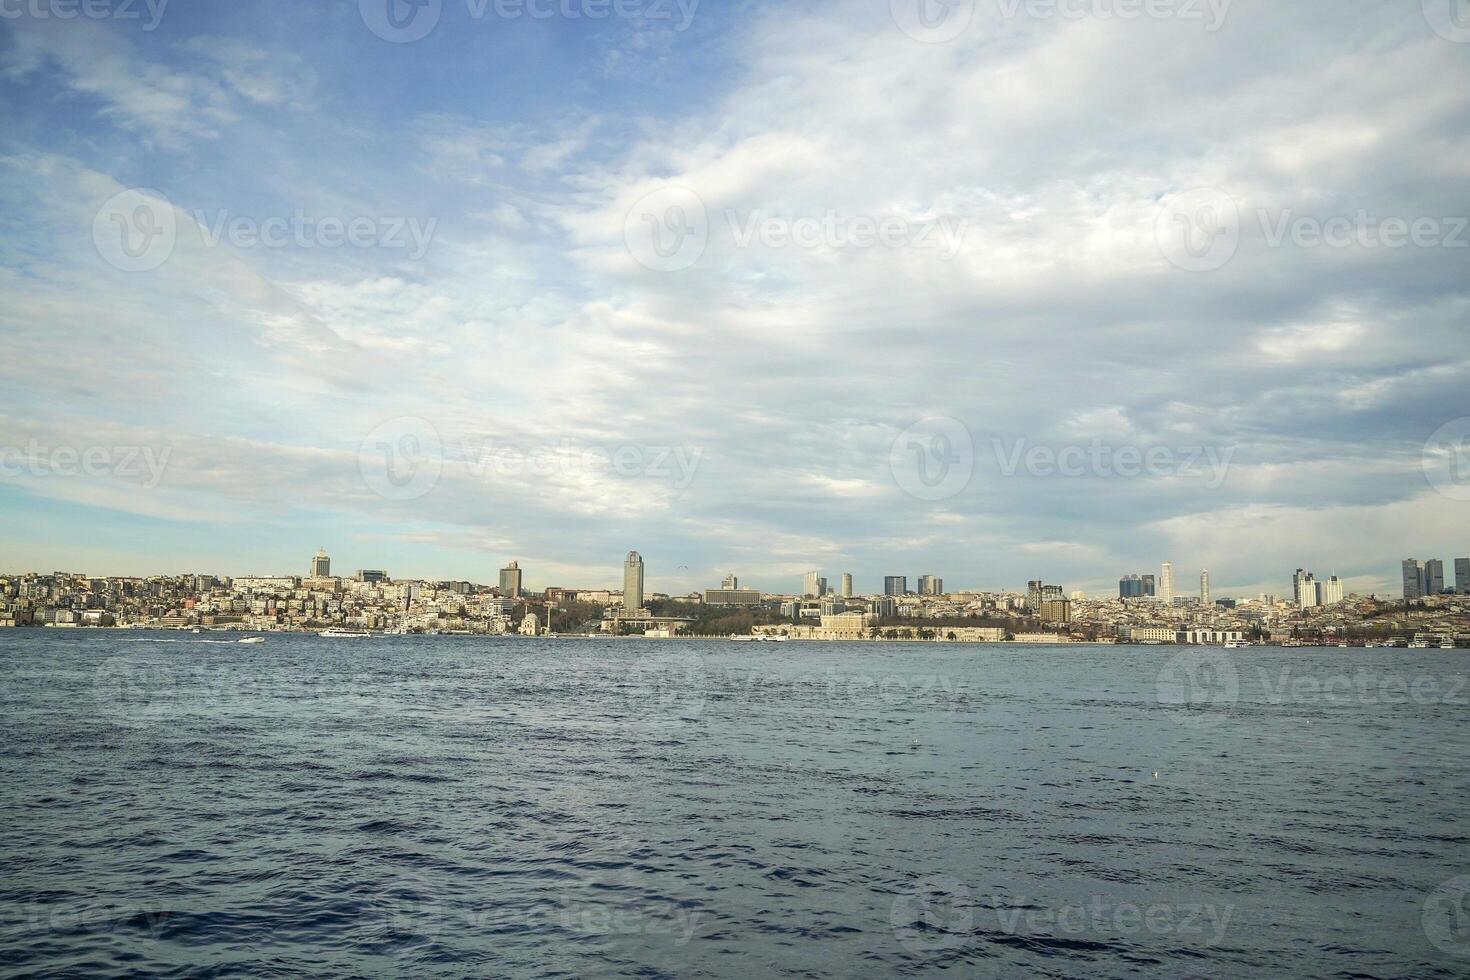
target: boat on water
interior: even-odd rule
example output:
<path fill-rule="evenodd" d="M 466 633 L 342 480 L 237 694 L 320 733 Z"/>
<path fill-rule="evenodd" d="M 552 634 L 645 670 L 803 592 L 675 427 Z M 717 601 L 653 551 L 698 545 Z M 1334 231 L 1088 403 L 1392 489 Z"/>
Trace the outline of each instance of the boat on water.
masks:
<path fill-rule="evenodd" d="M 362 630 L 349 629 L 338 627 L 332 627 L 318 633 L 318 636 L 326 638 L 365 638 L 371 636 L 369 632 Z"/>
<path fill-rule="evenodd" d="M 240 644 L 261 644 L 265 642 L 263 637 L 255 636 L 240 638 L 237 642 Z"/>

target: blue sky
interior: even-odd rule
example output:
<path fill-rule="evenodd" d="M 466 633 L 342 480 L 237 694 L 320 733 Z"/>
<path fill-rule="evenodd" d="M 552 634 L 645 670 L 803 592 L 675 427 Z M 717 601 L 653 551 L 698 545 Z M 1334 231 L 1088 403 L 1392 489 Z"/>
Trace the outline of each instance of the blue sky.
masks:
<path fill-rule="evenodd" d="M 1 566 L 112 573 L 301 571 L 319 545 L 343 568 L 491 581 L 498 566 L 519 558 L 530 586 L 616 585 L 626 550 L 644 553 L 651 589 L 710 586 L 730 569 L 766 590 L 794 589 L 808 567 L 876 590 L 883 574 L 939 574 L 950 587 L 1016 588 L 1035 577 L 1094 592 L 1171 559 L 1183 584 L 1208 566 L 1215 594 L 1285 592 L 1298 565 L 1365 591 L 1392 589 L 1399 559 L 1470 554 L 1466 466 L 1443 448 L 1470 435 L 1470 233 L 1470 37 L 1447 2 L 1163 2 L 1158 16 L 1121 17 L 1128 0 L 1075 0 L 1058 8 L 1023 0 L 869 0 L 805 4 L 568 0 L 536 9 L 455 0 L 395 14 L 427 35 L 400 43 L 373 32 L 390 2 L 104 4 L 69 19 L 67 0 L 0 2 L 0 450 Z"/>

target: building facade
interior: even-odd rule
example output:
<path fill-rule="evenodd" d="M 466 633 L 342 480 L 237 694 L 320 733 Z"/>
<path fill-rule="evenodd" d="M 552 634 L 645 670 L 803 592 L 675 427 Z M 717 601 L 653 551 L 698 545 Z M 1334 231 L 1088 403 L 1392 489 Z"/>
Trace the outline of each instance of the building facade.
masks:
<path fill-rule="evenodd" d="M 623 608 L 630 612 L 642 609 L 644 602 L 644 564 L 638 552 L 630 551 L 625 560 L 624 567 Z"/>

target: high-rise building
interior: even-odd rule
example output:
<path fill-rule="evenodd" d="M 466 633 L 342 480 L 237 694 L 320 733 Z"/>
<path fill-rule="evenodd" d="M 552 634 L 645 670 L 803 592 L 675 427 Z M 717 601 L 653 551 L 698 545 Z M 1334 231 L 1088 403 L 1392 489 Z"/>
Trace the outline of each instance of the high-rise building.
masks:
<path fill-rule="evenodd" d="M 512 560 L 506 567 L 501 569 L 499 573 L 499 590 L 502 597 L 511 598 L 520 598 L 522 594 L 522 574 L 517 561 Z"/>
<path fill-rule="evenodd" d="M 922 595 L 939 595 L 943 593 L 942 579 L 931 575 L 920 575 L 918 581 L 918 592 Z"/>
<path fill-rule="evenodd" d="M 821 593 L 821 577 L 818 571 L 813 570 L 805 573 L 803 581 L 803 597 L 820 597 Z"/>
<path fill-rule="evenodd" d="M 644 603 L 644 564 L 638 552 L 630 551 L 625 559 L 624 568 L 623 607 L 626 612 L 635 612 L 641 609 Z"/>
<path fill-rule="evenodd" d="M 1344 589 L 1343 582 L 1334 574 L 1327 580 L 1317 581 L 1316 586 L 1316 596 L 1318 604 L 1322 606 L 1329 606 L 1343 601 L 1344 595 Z"/>
<path fill-rule="evenodd" d="M 851 573 L 843 573 L 841 577 L 841 596 L 844 598 L 850 598 L 854 595 L 853 588 L 853 579 Z"/>
<path fill-rule="evenodd" d="M 902 596 L 908 593 L 906 576 L 885 576 L 884 581 L 884 595 L 889 596 Z"/>
<path fill-rule="evenodd" d="M 1294 604 L 1300 609 L 1311 608 L 1318 605 L 1317 583 L 1312 573 L 1299 567 L 1293 575 L 1293 594 Z"/>
<path fill-rule="evenodd" d="M 319 549 L 311 562 L 311 578 L 325 578 L 330 577 L 330 559 L 323 549 Z"/>
<path fill-rule="evenodd" d="M 1156 580 L 1154 575 L 1150 574 L 1144 574 L 1141 578 L 1144 596 L 1152 597 L 1156 597 Z"/>
<path fill-rule="evenodd" d="M 1404 559 L 1402 565 L 1403 598 L 1408 599 L 1416 599 L 1425 596 L 1425 562 L 1413 559 Z"/>
<path fill-rule="evenodd" d="M 1455 590 L 1457 594 L 1465 595 L 1470 593 L 1470 558 L 1458 558 L 1454 560 L 1455 580 Z"/>
<path fill-rule="evenodd" d="M 892 617 L 897 615 L 897 600 L 891 597 L 873 599 L 871 607 L 873 614 L 882 617 Z"/>
<path fill-rule="evenodd" d="M 1444 592 L 1444 572 L 1442 559 L 1430 559 L 1424 563 L 1425 595 L 1434 596 Z"/>
<path fill-rule="evenodd" d="M 1200 600 L 1203 605 L 1208 606 L 1211 602 L 1208 570 L 1202 569 L 1200 575 Z"/>
<path fill-rule="evenodd" d="M 1159 598 L 1166 603 L 1172 603 L 1174 595 L 1173 567 L 1171 562 L 1166 561 L 1162 563 L 1158 586 Z"/>
<path fill-rule="evenodd" d="M 723 579 L 721 588 L 725 590 L 737 590 L 739 587 L 738 578 L 734 573 L 730 573 Z"/>

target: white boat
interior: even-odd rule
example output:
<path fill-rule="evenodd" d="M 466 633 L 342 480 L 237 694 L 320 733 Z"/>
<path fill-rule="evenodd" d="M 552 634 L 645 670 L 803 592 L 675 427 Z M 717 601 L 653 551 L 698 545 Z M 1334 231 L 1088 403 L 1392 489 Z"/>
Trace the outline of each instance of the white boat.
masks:
<path fill-rule="evenodd" d="M 332 638 L 365 638 L 371 636 L 369 632 L 361 630 L 348 629 L 339 627 L 332 627 L 318 633 L 319 637 Z"/>
<path fill-rule="evenodd" d="M 263 637 L 253 636 L 239 639 L 237 642 L 240 644 L 260 644 L 265 642 Z"/>
<path fill-rule="evenodd" d="M 1441 649 L 1455 649 L 1455 644 L 1451 642 L 1442 642 L 1439 647 Z"/>
<path fill-rule="evenodd" d="M 1227 649 L 1236 649 L 1240 646 L 1236 641 L 1228 641 L 1223 645 Z"/>

